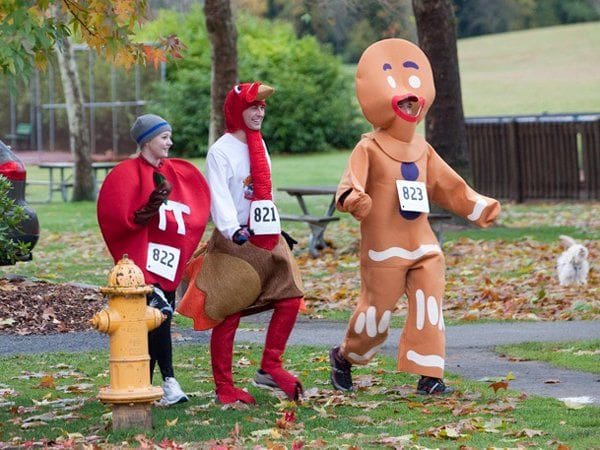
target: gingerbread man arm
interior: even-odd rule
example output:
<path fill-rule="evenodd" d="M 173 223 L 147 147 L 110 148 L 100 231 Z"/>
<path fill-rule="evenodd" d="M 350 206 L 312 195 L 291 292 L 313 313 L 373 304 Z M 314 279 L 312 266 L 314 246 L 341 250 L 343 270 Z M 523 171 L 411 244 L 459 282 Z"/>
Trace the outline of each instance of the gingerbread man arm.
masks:
<path fill-rule="evenodd" d="M 428 175 L 427 190 L 431 201 L 439 206 L 469 220 L 476 225 L 482 227 L 489 227 L 494 221 L 500 212 L 500 203 L 496 200 L 479 194 L 467 185 L 464 179 L 458 175 L 429 145 L 428 152 Z"/>
<path fill-rule="evenodd" d="M 369 158 L 365 147 L 360 144 L 360 142 L 353 151 L 349 159 L 348 165 L 339 183 L 336 195 L 336 203 L 337 209 L 343 212 L 350 212 L 357 220 L 361 221 L 368 216 L 372 205 L 371 197 L 365 191 L 368 179 L 369 165 Z"/>

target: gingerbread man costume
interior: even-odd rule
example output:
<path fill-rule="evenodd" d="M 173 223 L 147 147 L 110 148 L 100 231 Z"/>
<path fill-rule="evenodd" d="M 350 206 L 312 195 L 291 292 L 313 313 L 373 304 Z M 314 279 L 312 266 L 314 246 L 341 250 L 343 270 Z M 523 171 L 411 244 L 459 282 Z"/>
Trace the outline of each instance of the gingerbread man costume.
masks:
<path fill-rule="evenodd" d="M 364 115 L 374 128 L 373 132 L 365 134 L 353 150 L 337 191 L 337 206 L 340 211 L 350 212 L 361 224 L 361 295 L 341 347 L 332 349 L 330 356 L 332 367 L 332 382 L 337 389 L 352 390 L 350 365 L 369 363 L 387 337 L 390 319 L 397 302 L 405 293 L 408 299 L 408 315 L 399 346 L 397 369 L 401 371 L 422 375 L 418 390 L 422 393 L 442 393 L 450 391 L 442 382 L 445 353 L 445 330 L 442 312 L 442 301 L 445 284 L 445 258 L 427 219 L 430 201 L 482 227 L 488 227 L 500 212 L 500 204 L 495 200 L 478 194 L 450 167 L 441 158 L 422 136 L 415 134 L 416 125 L 423 119 L 435 96 L 432 71 L 427 57 L 416 45 L 401 39 L 387 39 L 375 43 L 365 50 L 359 62 L 356 77 L 357 96 Z"/>

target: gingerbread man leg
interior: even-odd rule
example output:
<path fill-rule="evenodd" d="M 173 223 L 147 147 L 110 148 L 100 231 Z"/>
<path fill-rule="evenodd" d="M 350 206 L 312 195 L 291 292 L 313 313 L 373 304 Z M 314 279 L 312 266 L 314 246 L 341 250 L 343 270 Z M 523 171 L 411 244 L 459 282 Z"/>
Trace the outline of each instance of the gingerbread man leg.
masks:
<path fill-rule="evenodd" d="M 373 357 L 387 338 L 390 320 L 397 303 L 404 292 L 405 286 L 405 279 L 408 268 L 388 267 L 363 267 L 361 269 L 361 295 L 357 306 L 350 321 L 344 341 L 341 347 L 341 352 L 344 357 L 353 364 L 367 364 Z"/>
<path fill-rule="evenodd" d="M 442 301 L 445 285 L 445 262 L 443 254 L 435 254 L 418 262 L 408 273 L 406 288 L 408 300 L 408 315 L 400 340 L 398 356 L 398 370 L 438 378 L 443 378 L 445 353 L 445 329 L 442 311 Z"/>

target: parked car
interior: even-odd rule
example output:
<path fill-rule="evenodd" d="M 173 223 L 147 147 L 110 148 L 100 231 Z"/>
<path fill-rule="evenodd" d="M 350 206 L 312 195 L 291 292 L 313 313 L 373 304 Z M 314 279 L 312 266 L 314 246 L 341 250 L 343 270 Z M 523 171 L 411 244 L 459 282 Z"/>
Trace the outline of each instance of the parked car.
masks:
<path fill-rule="evenodd" d="M 32 255 L 31 251 L 35 246 L 39 237 L 39 224 L 36 212 L 25 202 L 26 174 L 26 170 L 25 166 L 19 158 L 0 139 L 0 174 L 6 177 L 12 185 L 8 195 L 20 206 L 25 210 L 26 217 L 16 229 L 9 231 L 9 236 L 13 241 L 26 243 L 30 244 L 27 254 L 18 255 L 17 261 L 28 261 L 32 259 Z M 9 265 L 14 263 L 5 255 L 0 254 L 0 265 Z"/>

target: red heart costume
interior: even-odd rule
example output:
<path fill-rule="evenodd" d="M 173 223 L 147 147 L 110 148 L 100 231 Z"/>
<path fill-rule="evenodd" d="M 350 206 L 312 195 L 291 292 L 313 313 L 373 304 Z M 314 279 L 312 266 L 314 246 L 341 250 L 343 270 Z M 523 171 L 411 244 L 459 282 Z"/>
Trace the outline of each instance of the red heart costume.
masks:
<path fill-rule="evenodd" d="M 156 168 L 141 156 L 121 162 L 112 170 L 104 181 L 98 197 L 97 217 L 104 239 L 115 262 L 127 254 L 144 273 L 146 283 L 159 285 L 166 291 L 174 291 L 180 282 L 185 265 L 194 252 L 207 224 L 210 208 L 210 197 L 208 185 L 199 170 L 191 163 L 176 158 L 162 160 L 160 167 Z M 155 188 L 154 173 L 159 172 L 173 187 L 166 203 L 162 205 L 157 215 L 144 225 L 134 224 L 134 213 L 144 205 Z M 152 261 L 160 263 L 162 258 L 167 270 L 163 275 L 156 273 L 157 269 L 152 267 Z"/>

